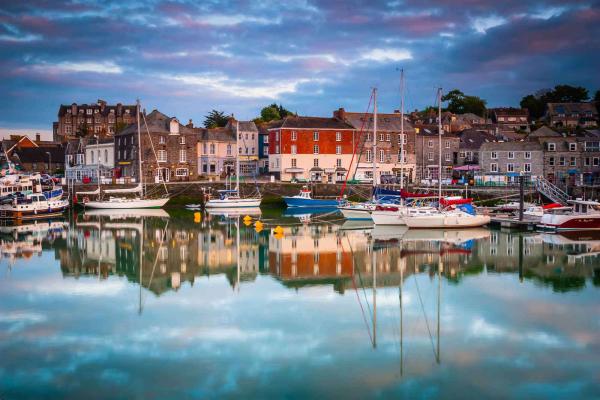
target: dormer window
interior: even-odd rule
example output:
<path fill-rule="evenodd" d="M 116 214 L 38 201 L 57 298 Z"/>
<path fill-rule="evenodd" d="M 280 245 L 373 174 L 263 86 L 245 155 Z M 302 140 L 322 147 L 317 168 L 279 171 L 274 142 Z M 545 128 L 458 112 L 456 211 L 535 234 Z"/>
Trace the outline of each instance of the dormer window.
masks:
<path fill-rule="evenodd" d="M 555 151 L 556 149 L 556 144 L 554 143 L 548 143 L 548 151 Z"/>
<path fill-rule="evenodd" d="M 179 124 L 178 120 L 174 118 L 174 119 L 171 120 L 169 126 L 169 132 L 172 134 L 179 134 Z"/>
<path fill-rule="evenodd" d="M 126 109 L 125 112 L 126 114 L 130 114 L 130 110 L 128 109 Z"/>
<path fill-rule="evenodd" d="M 86 112 L 86 114 L 91 115 L 92 113 L 92 109 L 87 109 Z"/>
<path fill-rule="evenodd" d="M 179 142 L 182 146 L 183 145 L 186 143 L 186 139 L 185 136 L 181 136 L 179 140 Z"/>
<path fill-rule="evenodd" d="M 99 110 L 98 109 L 94 109 L 94 114 L 100 113 L 99 112 Z"/>
<path fill-rule="evenodd" d="M 164 136 L 159 136 L 159 144 L 165 144 L 166 142 L 166 140 Z"/>
<path fill-rule="evenodd" d="M 67 109 L 66 113 L 67 111 L 67 114 L 71 114 L 71 109 Z"/>
<path fill-rule="evenodd" d="M 575 143 L 569 143 L 569 151 L 576 151 L 577 149 L 577 144 Z"/>

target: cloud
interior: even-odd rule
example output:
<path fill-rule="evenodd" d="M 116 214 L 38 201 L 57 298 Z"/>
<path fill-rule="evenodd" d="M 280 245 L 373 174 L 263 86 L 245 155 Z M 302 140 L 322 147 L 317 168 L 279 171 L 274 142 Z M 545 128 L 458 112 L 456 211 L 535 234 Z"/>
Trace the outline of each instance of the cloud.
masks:
<path fill-rule="evenodd" d="M 77 72 L 75 73 L 88 72 L 102 74 L 119 74 L 123 73 L 123 68 L 111 61 L 101 62 L 96 62 L 90 61 L 88 62 L 62 62 L 55 64 L 50 64 L 44 63 L 32 66 L 33 69 L 52 73 L 62 73 Z"/>
<path fill-rule="evenodd" d="M 410 51 L 404 49 L 382 48 L 376 48 L 367 52 L 362 55 L 362 59 L 366 60 L 370 60 L 383 63 L 388 62 L 394 62 L 407 60 L 411 60 L 413 57 Z"/>
<path fill-rule="evenodd" d="M 493 15 L 495 16 L 479 17 L 473 19 L 471 25 L 473 29 L 479 33 L 485 34 L 489 29 L 505 24 L 508 21 L 503 17 L 497 16 Z"/>

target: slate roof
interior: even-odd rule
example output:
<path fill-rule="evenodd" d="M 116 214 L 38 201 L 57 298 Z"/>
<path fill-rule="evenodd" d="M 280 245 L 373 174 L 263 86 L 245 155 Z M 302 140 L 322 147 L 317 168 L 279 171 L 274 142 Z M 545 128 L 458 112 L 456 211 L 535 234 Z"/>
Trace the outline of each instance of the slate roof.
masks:
<path fill-rule="evenodd" d="M 154 110 L 144 117 L 146 118 L 141 118 L 141 123 L 140 128 L 142 133 L 146 133 L 146 124 L 150 133 L 170 134 L 170 121 L 177 118 L 167 116 L 158 110 Z M 130 124 L 120 132 L 114 135 L 116 136 L 132 134 L 132 133 L 137 134 L 137 123 Z M 179 123 L 179 134 L 193 134 L 197 133 L 193 129 Z"/>
<path fill-rule="evenodd" d="M 476 130 L 472 129 L 467 129 L 457 134 L 460 139 L 460 149 L 474 150 L 478 150 L 484 143 L 496 142 L 496 137 L 486 132 Z"/>
<path fill-rule="evenodd" d="M 564 114 L 569 116 L 574 113 L 581 114 L 591 113 L 593 115 L 599 114 L 593 102 L 581 102 L 579 103 L 547 103 L 547 112 L 549 115 Z"/>
<path fill-rule="evenodd" d="M 529 114 L 528 109 L 524 108 L 515 108 L 511 107 L 505 108 L 502 107 L 498 108 L 493 108 L 489 110 L 497 116 L 527 116 L 528 118 Z"/>
<path fill-rule="evenodd" d="M 80 109 L 87 109 L 100 110 L 97 112 L 101 115 L 106 116 L 110 114 L 110 110 L 114 110 L 114 114 L 117 115 L 119 105 L 110 105 L 106 104 L 103 111 L 100 104 L 96 103 L 86 104 L 78 104 L 74 103 L 77 107 L 77 112 L 78 114 Z M 135 116 L 136 109 L 136 105 L 121 105 L 122 115 L 126 114 L 125 113 L 128 108 L 130 115 Z M 61 117 L 67 114 L 67 110 L 71 109 L 73 104 L 61 104 L 58 112 L 58 116 Z M 86 115 L 84 111 L 84 115 Z"/>
<path fill-rule="evenodd" d="M 533 141 L 512 141 L 508 142 L 503 142 L 483 143 L 480 148 L 480 151 L 492 151 L 497 150 L 501 151 L 514 150 L 520 151 L 524 150 L 531 151 L 543 151 L 543 146 L 539 142 Z"/>
<path fill-rule="evenodd" d="M 542 126 L 528 135 L 528 138 L 533 138 L 552 137 L 562 137 L 564 136 L 560 133 L 546 126 Z"/>
<path fill-rule="evenodd" d="M 234 130 L 233 130 L 228 127 L 218 127 L 216 128 L 202 129 L 199 136 L 199 140 L 204 141 L 225 141 L 223 142 L 231 141 L 235 142 L 236 138 Z"/>
<path fill-rule="evenodd" d="M 65 148 L 52 146 L 50 147 L 24 148 L 14 150 L 11 156 L 13 159 L 17 157 L 21 163 L 47 163 L 49 159 L 47 152 L 51 154 L 52 163 L 55 164 L 64 163 L 65 155 Z"/>
<path fill-rule="evenodd" d="M 377 118 L 377 131 L 388 132 L 401 132 L 401 114 L 397 113 L 378 113 Z M 359 131 L 362 127 L 364 131 L 373 130 L 373 114 L 369 113 L 365 115 L 365 113 L 349 112 L 344 112 L 344 117 L 346 122 Z M 406 113 L 405 115 L 404 126 L 404 131 L 406 132 L 414 130 L 412 123 L 408 121 Z"/>
<path fill-rule="evenodd" d="M 271 129 L 280 127 L 281 128 L 314 129 L 339 129 L 354 130 L 353 126 L 336 118 L 301 116 L 287 116 L 282 122 L 280 126 L 275 126 Z"/>
<path fill-rule="evenodd" d="M 257 127 L 259 133 L 262 134 L 268 134 L 268 130 L 272 128 L 280 127 L 283 123 L 283 120 L 274 120 L 272 121 L 260 123 Z"/>

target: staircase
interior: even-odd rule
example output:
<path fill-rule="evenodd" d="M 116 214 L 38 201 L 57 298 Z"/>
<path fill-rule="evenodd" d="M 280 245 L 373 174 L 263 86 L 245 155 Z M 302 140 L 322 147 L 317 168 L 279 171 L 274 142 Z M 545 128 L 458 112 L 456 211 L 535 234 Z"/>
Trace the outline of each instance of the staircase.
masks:
<path fill-rule="evenodd" d="M 568 205 L 568 201 L 570 200 L 570 196 L 565 192 L 547 180 L 541 177 L 536 177 L 538 178 L 534 181 L 535 189 L 552 201 L 560 204 L 564 206 Z"/>

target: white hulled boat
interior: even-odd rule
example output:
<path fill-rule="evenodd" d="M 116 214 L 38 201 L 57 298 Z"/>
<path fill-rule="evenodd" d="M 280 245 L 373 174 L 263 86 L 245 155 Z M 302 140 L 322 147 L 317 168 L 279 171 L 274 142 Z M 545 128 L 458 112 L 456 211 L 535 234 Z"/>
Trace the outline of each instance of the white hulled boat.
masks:
<path fill-rule="evenodd" d="M 568 202 L 573 205 L 573 209 L 559 210 L 549 213 L 544 213 L 540 221 L 538 228 L 556 231 L 577 231 L 600 230 L 600 202 L 579 199 Z"/>
<path fill-rule="evenodd" d="M 24 220 L 41 219 L 59 216 L 68 208 L 69 204 L 68 200 L 49 200 L 41 193 L 29 194 L 23 197 L 14 197 L 11 202 L 0 204 L 0 219 L 7 220 Z"/>

